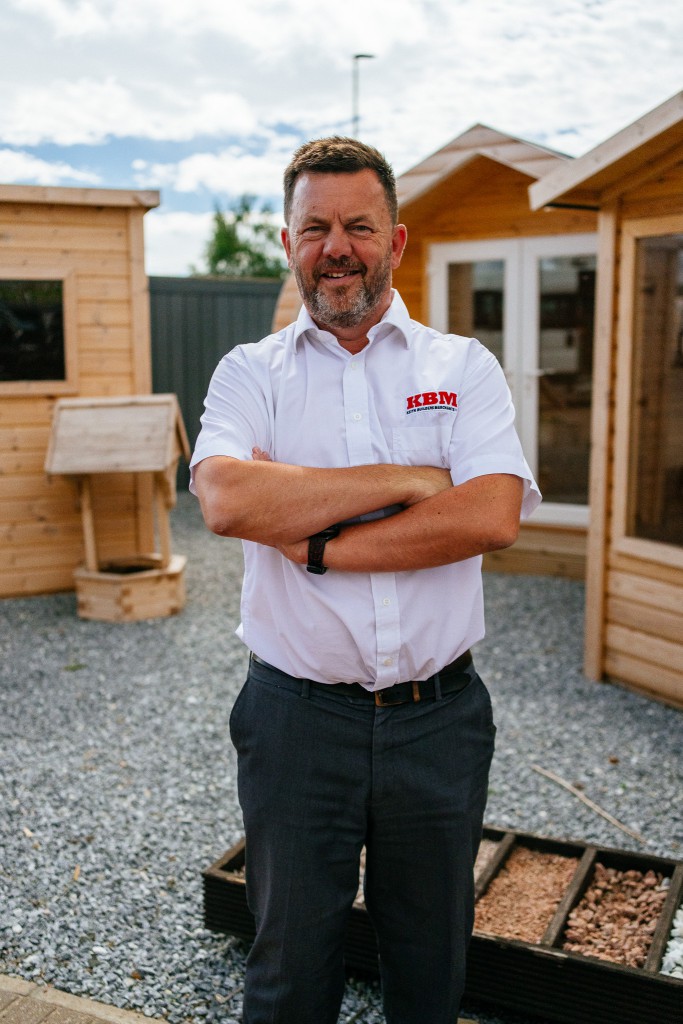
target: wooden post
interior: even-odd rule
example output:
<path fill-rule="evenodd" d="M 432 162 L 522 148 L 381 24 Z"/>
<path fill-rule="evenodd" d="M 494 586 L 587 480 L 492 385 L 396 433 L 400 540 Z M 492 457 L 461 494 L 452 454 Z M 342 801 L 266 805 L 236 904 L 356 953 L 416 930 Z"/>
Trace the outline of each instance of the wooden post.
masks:
<path fill-rule="evenodd" d="M 161 559 L 161 567 L 164 569 L 168 567 L 172 559 L 170 525 L 163 477 L 156 473 L 154 483 L 154 495 Z"/>
<path fill-rule="evenodd" d="M 96 538 L 92 502 L 91 480 L 89 476 L 79 477 L 79 494 L 84 537 L 85 557 L 86 568 L 90 571 L 98 572 L 98 562 L 96 548 Z"/>

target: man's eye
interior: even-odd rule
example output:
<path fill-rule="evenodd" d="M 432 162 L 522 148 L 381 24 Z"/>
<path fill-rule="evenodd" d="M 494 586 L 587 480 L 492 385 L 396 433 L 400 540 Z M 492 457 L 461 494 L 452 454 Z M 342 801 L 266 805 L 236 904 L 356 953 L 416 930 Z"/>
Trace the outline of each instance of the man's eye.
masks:
<path fill-rule="evenodd" d="M 358 233 L 367 233 L 371 231 L 370 225 L 361 224 L 351 226 L 352 230 Z"/>

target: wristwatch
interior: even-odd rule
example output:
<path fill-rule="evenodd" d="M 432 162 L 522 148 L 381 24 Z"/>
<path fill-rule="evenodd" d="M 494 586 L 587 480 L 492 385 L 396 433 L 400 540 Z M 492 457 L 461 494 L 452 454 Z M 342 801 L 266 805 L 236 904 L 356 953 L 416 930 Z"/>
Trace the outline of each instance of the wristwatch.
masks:
<path fill-rule="evenodd" d="M 321 575 L 327 572 L 327 567 L 323 565 L 323 559 L 325 546 L 328 541 L 338 536 L 341 528 L 337 525 L 333 525 L 313 535 L 309 539 L 308 548 L 307 571 L 312 573 Z"/>

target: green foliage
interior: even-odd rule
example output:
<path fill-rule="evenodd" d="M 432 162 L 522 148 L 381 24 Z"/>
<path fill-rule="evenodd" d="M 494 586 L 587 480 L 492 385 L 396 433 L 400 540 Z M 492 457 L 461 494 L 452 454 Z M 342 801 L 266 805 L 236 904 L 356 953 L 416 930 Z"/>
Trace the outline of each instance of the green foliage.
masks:
<path fill-rule="evenodd" d="M 265 203 L 259 210 L 255 209 L 256 197 L 244 194 L 228 210 L 223 212 L 216 203 L 213 226 L 213 234 L 206 247 L 205 256 L 208 276 L 272 278 L 282 278 L 286 271 L 286 264 L 281 246 L 279 231 L 271 219 L 272 211 Z"/>

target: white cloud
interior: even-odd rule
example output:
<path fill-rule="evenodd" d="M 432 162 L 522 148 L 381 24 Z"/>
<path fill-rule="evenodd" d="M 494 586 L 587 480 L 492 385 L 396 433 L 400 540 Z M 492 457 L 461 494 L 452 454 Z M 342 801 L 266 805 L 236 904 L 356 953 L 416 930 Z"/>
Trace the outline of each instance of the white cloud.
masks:
<path fill-rule="evenodd" d="M 291 152 L 291 146 L 284 151 L 280 149 L 263 156 L 255 156 L 233 148 L 214 153 L 197 153 L 176 163 L 163 164 L 146 162 L 142 160 L 135 161 L 136 183 L 138 187 L 171 188 L 176 192 L 189 193 L 205 190 L 215 195 L 226 195 L 237 196 L 246 193 L 258 195 L 279 195 L 281 191 L 282 173 Z"/>
<path fill-rule="evenodd" d="M 96 174 L 77 169 L 61 161 L 50 162 L 37 158 L 30 154 L 10 149 L 0 149 L 0 183 L 28 183 L 42 185 L 50 185 L 63 184 L 66 180 L 70 183 L 96 185 L 101 183 L 101 178 Z"/>
<path fill-rule="evenodd" d="M 202 270 L 204 250 L 211 234 L 213 213 L 165 212 L 162 208 L 148 212 L 144 219 L 145 251 L 146 270 L 149 275 L 158 276 L 171 276 L 187 274 L 193 265 Z"/>
<path fill-rule="evenodd" d="M 152 139 L 182 141 L 206 133 L 245 135 L 256 130 L 257 122 L 246 100 L 237 94 L 208 92 L 196 98 L 180 87 L 157 94 L 134 93 L 111 76 L 101 81 L 83 78 L 72 81 L 62 79 L 17 95 L 13 104 L 6 104 L 0 111 L 0 133 L 8 143 L 19 145 L 36 145 L 48 140 L 59 145 L 98 144 L 108 137 L 141 136 Z"/>

